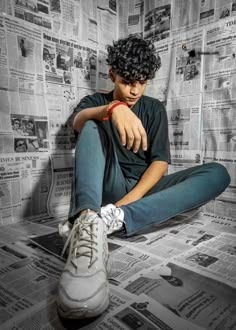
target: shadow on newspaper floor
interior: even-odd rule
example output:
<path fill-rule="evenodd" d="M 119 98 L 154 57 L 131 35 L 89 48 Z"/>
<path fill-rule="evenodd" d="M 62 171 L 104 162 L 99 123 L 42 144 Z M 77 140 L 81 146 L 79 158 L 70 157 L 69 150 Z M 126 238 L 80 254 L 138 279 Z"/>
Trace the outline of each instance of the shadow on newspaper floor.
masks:
<path fill-rule="evenodd" d="M 75 330 L 80 329 L 85 327 L 89 327 L 86 329 L 90 329 L 88 328 L 92 329 L 90 330 L 94 329 L 93 324 L 98 318 L 99 317 L 88 319 L 75 320 L 71 319 L 66 319 L 59 317 L 60 320 L 65 329 L 70 330 Z M 91 325 L 90 327 L 88 326 Z"/>

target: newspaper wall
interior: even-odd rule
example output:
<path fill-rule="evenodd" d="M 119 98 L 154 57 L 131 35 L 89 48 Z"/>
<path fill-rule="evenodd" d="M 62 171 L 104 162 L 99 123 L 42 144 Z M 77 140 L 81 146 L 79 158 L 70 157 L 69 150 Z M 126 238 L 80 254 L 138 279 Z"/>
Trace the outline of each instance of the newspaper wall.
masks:
<path fill-rule="evenodd" d="M 172 162 L 169 173 L 204 162 L 217 161 L 226 166 L 231 176 L 231 184 L 222 195 L 205 207 L 206 211 L 229 216 L 235 215 L 235 182 L 236 178 L 235 155 L 236 118 L 234 113 L 235 103 L 235 60 L 236 38 L 235 17 L 236 9 L 233 1 L 202 1 L 198 3 L 191 1 L 132 0 L 124 1 L 41 0 L 0 0 L 0 7 L 0 105 L 1 109 L 0 134 L 0 178 L 0 196 L 1 224 L 7 224 L 23 218 L 62 216 L 66 217 L 69 209 L 73 168 L 73 154 L 75 142 L 71 116 L 74 108 L 81 98 L 96 91 L 110 91 L 113 87 L 108 75 L 105 46 L 114 40 L 132 33 L 139 33 L 145 37 L 154 39 L 156 50 L 162 65 L 156 76 L 147 86 L 146 94 L 159 98 L 166 106 L 169 122 L 169 132 Z M 34 156 L 38 159 L 35 163 L 38 170 L 30 170 L 32 165 L 19 165 L 18 159 L 30 159 Z M 17 197 L 14 191 L 8 187 L 14 186 L 16 180 L 19 187 Z M 45 187 L 40 178 L 47 178 Z M 23 184 L 26 176 L 28 181 L 28 186 Z M 44 205 L 38 205 L 38 196 Z M 16 174 L 10 175 L 10 168 Z"/>

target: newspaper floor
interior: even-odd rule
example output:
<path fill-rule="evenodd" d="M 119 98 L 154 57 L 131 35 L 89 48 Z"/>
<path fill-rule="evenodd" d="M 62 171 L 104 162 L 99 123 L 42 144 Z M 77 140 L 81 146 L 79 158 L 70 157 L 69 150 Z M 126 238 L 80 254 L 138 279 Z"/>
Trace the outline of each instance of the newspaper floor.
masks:
<path fill-rule="evenodd" d="M 146 231 L 128 239 L 121 236 L 114 236 L 109 239 L 109 248 L 111 256 L 112 268 L 109 278 L 111 290 L 111 297 L 109 309 L 100 317 L 94 320 L 86 321 L 71 321 L 59 319 L 55 302 L 58 280 L 65 261 L 59 257 L 63 244 L 57 232 L 58 221 L 49 219 L 27 222 L 20 222 L 2 227 L 0 238 L 1 249 L 0 256 L 0 329 L 21 329 L 25 330 L 44 329 L 135 329 L 146 330 L 154 329 L 171 330 L 218 329 L 222 330 L 236 329 L 236 239 L 236 220 L 222 217 L 207 213 L 196 213 L 182 215 L 170 220 L 161 226 L 155 226 Z"/>

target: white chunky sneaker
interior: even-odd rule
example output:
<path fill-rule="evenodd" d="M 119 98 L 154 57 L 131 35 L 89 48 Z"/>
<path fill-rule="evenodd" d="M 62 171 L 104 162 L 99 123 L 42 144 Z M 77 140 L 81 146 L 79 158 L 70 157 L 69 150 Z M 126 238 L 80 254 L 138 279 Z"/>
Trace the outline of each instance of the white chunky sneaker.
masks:
<path fill-rule="evenodd" d="M 101 216 L 104 222 L 106 223 L 107 227 L 107 235 L 109 235 L 118 231 L 122 229 L 125 222 L 124 219 L 124 213 L 122 209 L 112 204 L 109 204 L 101 208 Z"/>
<path fill-rule="evenodd" d="M 94 317 L 99 315 L 105 311 L 109 304 L 109 288 L 107 278 L 108 248 L 106 226 L 103 220 L 96 214 L 89 211 L 81 215 L 75 222 L 70 232 L 66 243 L 63 250 L 63 253 L 69 244 L 69 252 L 67 261 L 59 282 L 57 303 L 59 315 L 65 318 L 78 319 Z"/>

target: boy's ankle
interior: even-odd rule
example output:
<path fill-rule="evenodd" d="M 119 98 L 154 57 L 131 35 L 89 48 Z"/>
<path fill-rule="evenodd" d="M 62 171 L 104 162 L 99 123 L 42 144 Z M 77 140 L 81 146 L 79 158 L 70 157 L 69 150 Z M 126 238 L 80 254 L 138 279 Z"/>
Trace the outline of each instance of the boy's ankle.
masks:
<path fill-rule="evenodd" d="M 96 214 L 97 212 L 93 210 L 89 209 L 84 209 L 86 210 L 82 210 L 79 214 L 79 216 L 82 214 L 88 213 L 92 213 Z"/>

